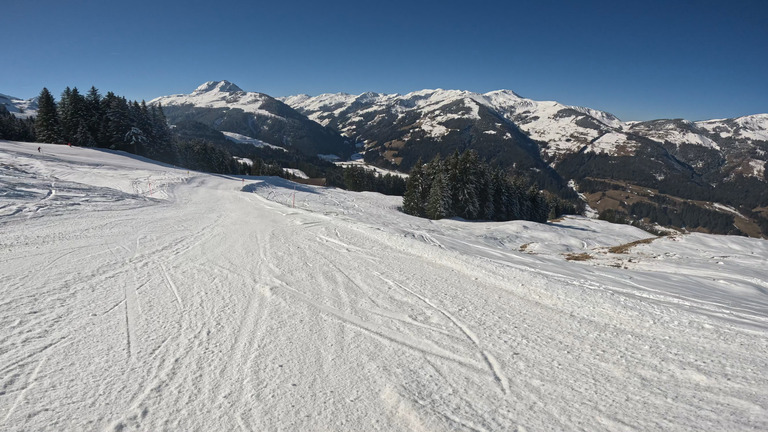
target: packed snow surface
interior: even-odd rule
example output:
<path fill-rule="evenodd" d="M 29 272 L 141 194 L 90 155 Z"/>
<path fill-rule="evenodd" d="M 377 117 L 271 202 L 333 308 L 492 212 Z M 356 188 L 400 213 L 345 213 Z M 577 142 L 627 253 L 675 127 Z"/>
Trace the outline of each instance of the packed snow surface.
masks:
<path fill-rule="evenodd" d="M 661 238 L 616 254 L 607 248 L 650 237 L 635 228 L 571 217 L 556 223 L 471 223 L 458 220 L 429 221 L 400 214 L 398 198 L 297 185 L 275 178 L 208 175 L 162 165 L 120 153 L 55 145 L 0 142 L 0 430 L 201 430 L 427 430 L 431 431 L 574 430 L 768 430 L 768 241 L 698 234 Z M 564 254 L 585 254 L 586 261 L 567 261 Z"/>

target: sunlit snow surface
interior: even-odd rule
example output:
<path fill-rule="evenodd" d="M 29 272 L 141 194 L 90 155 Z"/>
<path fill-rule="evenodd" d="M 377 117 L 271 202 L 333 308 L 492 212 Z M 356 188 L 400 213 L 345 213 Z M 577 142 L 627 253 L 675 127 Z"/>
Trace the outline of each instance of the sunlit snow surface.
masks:
<path fill-rule="evenodd" d="M 256 147 L 268 147 L 273 149 L 277 149 L 287 151 L 285 148 L 273 145 L 260 140 L 237 133 L 231 132 L 221 131 L 229 140 L 239 143 L 246 144 L 250 144 Z"/>
<path fill-rule="evenodd" d="M 399 198 L 297 185 L 281 179 L 208 175 L 156 164 L 123 154 L 64 146 L 1 142 L 0 145 L 0 430 L 477 430 L 767 430 L 768 421 L 768 241 L 696 234 L 657 239 L 622 254 L 608 252 L 610 247 L 650 237 L 645 231 L 583 218 L 568 218 L 559 223 L 474 223 L 455 220 L 432 222 L 401 214 Z M 591 254 L 587 261 L 566 261 L 565 254 Z"/>

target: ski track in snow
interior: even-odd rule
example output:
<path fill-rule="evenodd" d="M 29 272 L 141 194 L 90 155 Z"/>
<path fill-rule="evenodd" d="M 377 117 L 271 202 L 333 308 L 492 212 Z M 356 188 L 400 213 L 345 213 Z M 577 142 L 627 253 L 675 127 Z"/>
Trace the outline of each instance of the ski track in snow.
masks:
<path fill-rule="evenodd" d="M 622 254 L 609 254 L 606 248 L 648 237 L 642 230 L 573 217 L 557 224 L 428 221 L 401 214 L 397 198 L 296 185 L 280 179 L 207 175 L 157 164 L 121 153 L 43 144 L 0 142 L 0 407 L 0 430 L 474 430 L 768 430 L 768 317 L 768 241 L 696 234 L 657 240 Z M 566 262 L 564 253 L 588 252 L 595 258 L 584 262 Z"/>

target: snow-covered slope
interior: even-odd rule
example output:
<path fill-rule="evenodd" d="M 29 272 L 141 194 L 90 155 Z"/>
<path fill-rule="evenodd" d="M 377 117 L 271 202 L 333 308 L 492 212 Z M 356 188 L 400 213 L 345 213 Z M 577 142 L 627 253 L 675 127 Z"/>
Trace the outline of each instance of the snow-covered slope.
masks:
<path fill-rule="evenodd" d="M 757 114 L 733 119 L 726 119 L 712 120 L 696 122 L 697 126 L 707 130 L 711 133 L 717 134 L 722 138 L 737 138 L 756 140 L 768 141 L 768 114 Z"/>
<path fill-rule="evenodd" d="M 0 105 L 3 105 L 11 113 L 18 117 L 25 118 L 35 116 L 38 108 L 37 103 L 37 97 L 31 99 L 25 100 L 14 97 L 0 94 Z"/>
<path fill-rule="evenodd" d="M 710 162 L 723 175 L 730 178 L 735 174 L 765 180 L 764 168 L 768 160 L 768 114 L 760 114 L 738 118 L 693 122 L 685 120 L 660 120 L 633 123 L 628 131 L 663 143 L 670 153 L 696 168 L 703 174 L 711 174 L 704 167 Z"/>
<path fill-rule="evenodd" d="M 115 152 L 41 144 L 0 142 L 0 277 L 0 430 L 568 430 L 764 430 L 768 428 L 768 312 L 767 241 L 700 234 L 661 239 L 629 249 L 628 255 L 612 252 L 609 247 L 649 237 L 646 232 L 579 217 L 544 225 L 527 222 L 479 223 L 422 220 L 397 212 L 398 198 L 297 185 L 275 178 L 213 176 L 181 170 Z M 563 254 L 585 254 L 592 259 L 569 262 Z"/>
<path fill-rule="evenodd" d="M 487 93 L 483 95 L 488 104 L 509 120 L 514 122 L 534 139 L 546 143 L 546 148 L 542 151 L 549 157 L 559 158 L 566 154 L 579 151 L 584 147 L 596 153 L 617 154 L 631 152 L 637 144 L 621 132 L 625 125 L 616 117 L 608 113 L 584 107 L 567 106 L 554 101 L 539 101 L 523 98 L 508 90 L 502 90 Z"/>
<path fill-rule="evenodd" d="M 256 147 L 267 147 L 276 149 L 285 150 L 284 148 L 272 145 L 264 142 L 260 140 L 243 135 L 232 132 L 228 132 L 224 131 L 223 134 L 230 140 L 239 143 L 252 145 Z"/>

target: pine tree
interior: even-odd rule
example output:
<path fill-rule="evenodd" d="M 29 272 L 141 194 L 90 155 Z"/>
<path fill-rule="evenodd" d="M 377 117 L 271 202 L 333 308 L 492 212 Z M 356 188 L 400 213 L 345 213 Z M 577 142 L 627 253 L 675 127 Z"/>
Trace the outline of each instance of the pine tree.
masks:
<path fill-rule="evenodd" d="M 81 119 L 78 124 L 77 131 L 73 139 L 73 144 L 81 146 L 92 147 L 96 145 L 96 143 L 89 130 L 87 120 Z"/>
<path fill-rule="evenodd" d="M 480 207 L 478 199 L 478 191 L 479 169 L 480 163 L 476 152 L 470 150 L 463 153 L 460 157 L 458 162 L 456 192 L 453 201 L 455 212 L 458 216 L 470 220 L 476 220 L 480 214 Z"/>
<path fill-rule="evenodd" d="M 35 141 L 34 130 L 34 123 L 33 119 L 24 119 L 18 118 L 9 112 L 4 105 L 0 105 L 0 139 L 31 142 Z"/>
<path fill-rule="evenodd" d="M 176 158 L 172 144 L 172 135 L 162 108 L 162 104 L 158 104 L 157 107 L 153 106 L 149 109 L 147 113 L 151 130 L 150 134 L 152 138 L 153 150 L 159 160 L 164 160 L 170 162 Z M 142 100 L 142 108 L 147 107 Z"/>
<path fill-rule="evenodd" d="M 110 148 L 129 151 L 134 150 L 125 142 L 126 134 L 131 130 L 130 119 L 130 114 L 128 104 L 125 98 L 119 97 L 112 92 L 108 92 L 101 102 L 102 109 L 104 113 L 104 117 L 99 137 L 101 144 Z"/>
<path fill-rule="evenodd" d="M 443 163 L 443 167 L 447 175 L 446 174 L 447 185 L 452 197 L 452 207 L 458 202 L 458 184 L 464 180 L 460 178 L 459 165 L 460 154 L 457 148 Z M 458 209 L 453 208 L 453 212 L 458 214 Z"/>
<path fill-rule="evenodd" d="M 71 96 L 72 92 L 70 87 L 66 87 L 62 93 L 59 101 L 57 105 L 57 114 L 59 119 L 61 139 L 66 142 L 70 142 L 74 133 L 75 123 L 72 118 L 71 106 Z"/>
<path fill-rule="evenodd" d="M 107 144 L 99 142 L 100 129 L 102 124 L 103 114 L 101 103 L 101 96 L 96 88 L 93 85 L 85 98 L 84 114 L 83 115 L 88 133 L 87 135 L 83 134 L 83 138 L 86 141 L 80 141 L 78 145 L 83 145 L 90 146 L 90 145 L 103 147 Z M 93 144 L 88 144 L 89 141 Z"/>
<path fill-rule="evenodd" d="M 35 123 L 36 134 L 37 138 L 40 142 L 51 143 L 60 143 L 61 139 L 60 128 L 56 105 L 53 97 L 47 88 L 43 88 L 38 99 L 38 112 Z"/>
<path fill-rule="evenodd" d="M 479 204 L 480 212 L 479 216 L 483 219 L 488 220 L 493 220 L 495 215 L 494 200 L 494 191 L 495 185 L 492 178 L 492 172 L 490 168 L 483 164 L 481 164 L 479 168 L 478 200 Z"/>
<path fill-rule="evenodd" d="M 61 99 L 57 107 L 61 128 L 61 137 L 64 142 L 82 145 L 78 141 L 77 136 L 81 135 L 80 126 L 82 122 L 87 122 L 86 102 L 85 98 L 81 95 L 76 87 L 71 89 L 67 87 L 62 94 Z"/>
<path fill-rule="evenodd" d="M 525 183 L 523 179 L 519 177 L 515 177 L 510 181 L 508 181 L 509 187 L 508 199 L 510 204 L 509 219 L 507 220 L 530 220 L 531 206 L 525 194 Z"/>
<path fill-rule="evenodd" d="M 430 219 L 436 220 L 451 216 L 451 201 L 450 191 L 447 186 L 446 175 L 444 172 L 438 172 L 432 183 L 426 207 L 426 216 Z"/>
<path fill-rule="evenodd" d="M 528 182 L 519 176 L 511 180 L 503 170 L 490 168 L 479 160 L 476 152 L 470 150 L 459 155 L 455 153 L 443 162 L 438 155 L 429 163 L 423 166 L 420 160 L 414 167 L 408 180 L 404 197 L 403 211 L 409 214 L 435 219 L 456 216 L 469 220 L 481 219 L 502 221 L 519 219 L 546 222 L 551 211 L 559 212 L 560 204 L 534 186 L 528 186 Z M 455 179 L 452 185 L 451 178 Z"/>
<path fill-rule="evenodd" d="M 492 189 L 493 193 L 492 197 L 494 209 L 494 214 L 492 219 L 498 221 L 508 220 L 508 213 L 509 213 L 507 200 L 508 191 L 506 179 L 503 171 L 499 169 L 495 169 L 492 175 L 493 188 Z"/>
<path fill-rule="evenodd" d="M 543 223 L 545 223 L 549 214 L 549 205 L 545 197 L 535 186 L 531 186 L 527 192 L 527 200 L 530 204 L 530 214 L 527 220 Z"/>
<path fill-rule="evenodd" d="M 406 189 L 403 198 L 403 211 L 407 214 L 424 217 L 426 212 L 425 207 L 425 202 L 423 198 L 427 193 L 425 192 L 426 186 L 425 177 L 426 175 L 422 161 L 419 159 L 412 169 L 406 184 Z"/>

